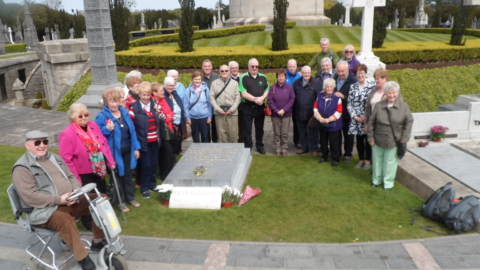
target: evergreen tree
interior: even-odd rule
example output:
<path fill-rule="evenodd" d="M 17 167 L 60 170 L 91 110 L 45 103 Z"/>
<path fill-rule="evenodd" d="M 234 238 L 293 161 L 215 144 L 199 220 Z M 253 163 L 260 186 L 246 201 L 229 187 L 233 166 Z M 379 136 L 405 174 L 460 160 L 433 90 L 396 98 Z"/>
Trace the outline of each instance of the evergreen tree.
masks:
<path fill-rule="evenodd" d="M 372 48 L 381 48 L 383 44 L 385 38 L 387 34 L 387 30 L 386 28 L 388 24 L 388 20 L 386 15 L 385 8 L 381 7 L 377 7 L 375 8 L 374 19 L 374 25 L 372 41 Z"/>
<path fill-rule="evenodd" d="M 179 31 L 179 39 L 178 43 L 180 48 L 180 52 L 189 52 L 194 51 L 193 44 L 194 43 L 193 38 L 193 32 L 194 34 L 193 26 L 194 22 L 195 0 L 179 0 L 181 8 L 180 28 Z"/>
<path fill-rule="evenodd" d="M 274 29 L 272 33 L 272 50 L 275 51 L 287 50 L 288 48 L 286 22 L 287 10 L 290 3 L 286 0 L 274 0 L 274 19 L 273 23 Z"/>
<path fill-rule="evenodd" d="M 457 14 L 455 14 L 454 19 L 454 23 L 452 27 L 451 37 L 450 41 L 450 45 L 464 45 L 464 43 L 462 43 L 462 39 L 464 34 L 467 27 L 467 20 L 473 8 L 472 6 L 465 6 L 464 4 L 464 0 L 460 0 L 460 5 Z"/>
<path fill-rule="evenodd" d="M 110 0 L 110 11 L 112 30 L 113 37 L 115 44 L 115 51 L 121 51 L 129 49 L 129 39 L 128 28 L 126 23 L 130 16 L 130 12 L 128 9 L 130 2 L 127 0 Z"/>

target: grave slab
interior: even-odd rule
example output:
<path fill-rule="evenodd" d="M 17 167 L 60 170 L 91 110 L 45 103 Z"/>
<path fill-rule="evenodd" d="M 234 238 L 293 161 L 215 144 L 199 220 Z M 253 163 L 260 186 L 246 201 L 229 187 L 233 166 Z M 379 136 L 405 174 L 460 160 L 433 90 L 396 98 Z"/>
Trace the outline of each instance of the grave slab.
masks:
<path fill-rule="evenodd" d="M 445 173 L 455 179 L 461 182 L 465 185 L 478 192 L 480 192 L 480 183 L 478 180 L 478 176 L 480 173 L 480 160 L 458 149 L 449 145 L 444 146 L 426 147 L 422 147 L 409 149 L 409 151 Z"/>
<path fill-rule="evenodd" d="M 232 143 L 210 144 L 192 143 L 174 168 L 167 177 L 164 183 L 168 184 L 172 184 L 176 187 L 222 187 L 225 185 L 241 190 L 250 166 L 252 157 L 248 148 L 244 148 L 244 144 Z M 194 173 L 195 168 L 203 164 L 207 169 L 203 175 L 197 177 Z"/>

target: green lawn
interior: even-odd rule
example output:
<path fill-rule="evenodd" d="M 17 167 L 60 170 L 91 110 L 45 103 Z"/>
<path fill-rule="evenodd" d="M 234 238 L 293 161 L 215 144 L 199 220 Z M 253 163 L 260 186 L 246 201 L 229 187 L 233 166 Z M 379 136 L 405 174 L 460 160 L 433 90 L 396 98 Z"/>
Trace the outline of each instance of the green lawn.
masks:
<path fill-rule="evenodd" d="M 35 54 L 35 52 L 31 52 L 33 53 L 28 53 L 18 54 L 18 53 L 14 55 L 6 55 L 0 56 L 0 59 L 5 59 L 10 58 L 23 56 Z"/>
<path fill-rule="evenodd" d="M 169 209 L 161 205 L 154 194 L 149 200 L 142 199 L 140 193 L 136 191 L 137 199 L 142 205 L 126 214 L 129 221 L 121 223 L 123 234 L 128 235 L 174 238 L 244 241 L 299 242 L 317 243 L 315 242 L 338 243 L 391 240 L 433 237 L 438 235 L 420 230 L 420 226 L 438 224 L 420 216 L 413 227 L 409 224 L 413 215 L 403 208 L 407 207 L 419 209 L 424 201 L 398 183 L 392 191 L 385 191 L 381 188 L 370 188 L 371 176 L 368 171 L 353 168 L 356 158 L 350 163 L 341 163 L 340 167 L 332 168 L 329 163 L 317 164 L 318 159 L 310 156 L 290 156 L 286 158 L 279 158 L 272 156 L 254 155 L 246 184 L 261 189 L 262 193 L 243 206 L 217 210 L 189 210 Z M 0 189 L 5 191 L 11 181 L 10 174 L 11 166 L 24 151 L 21 147 L 0 146 L 0 150 L 3 154 L 0 158 Z M 6 191 L 0 194 L 0 222 L 13 222 L 11 210 Z"/>
<path fill-rule="evenodd" d="M 329 38 L 332 44 L 359 44 L 361 37 L 361 27 L 320 26 L 299 26 L 287 30 L 288 34 L 288 44 L 319 44 L 320 38 L 325 37 Z M 272 31 L 263 31 L 236 35 L 219 38 L 196 40 L 194 44 L 195 47 L 208 47 L 227 46 L 250 45 L 271 45 L 271 35 Z M 450 34 L 440 34 L 418 33 L 392 30 L 388 30 L 388 33 L 385 42 L 404 42 L 427 41 L 450 41 Z M 178 43 L 168 43 L 161 46 L 178 46 Z M 465 36 L 466 39 L 477 39 L 477 37 L 469 36 Z"/>

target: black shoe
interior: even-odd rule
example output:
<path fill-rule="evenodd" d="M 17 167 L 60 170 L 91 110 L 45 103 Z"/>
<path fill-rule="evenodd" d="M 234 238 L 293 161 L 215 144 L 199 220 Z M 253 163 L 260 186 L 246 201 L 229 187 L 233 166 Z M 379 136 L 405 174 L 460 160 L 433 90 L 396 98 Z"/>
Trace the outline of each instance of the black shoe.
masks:
<path fill-rule="evenodd" d="M 257 152 L 259 152 L 261 154 L 266 154 L 266 152 L 263 147 L 259 147 L 261 148 L 257 148 Z"/>
<path fill-rule="evenodd" d="M 379 185 L 376 185 L 372 183 L 371 186 L 373 188 L 377 187 Z"/>
<path fill-rule="evenodd" d="M 105 246 L 104 240 L 100 241 L 102 242 L 96 243 L 92 240 L 91 246 L 90 247 L 90 251 L 98 252 L 99 251 Z"/>
<path fill-rule="evenodd" d="M 303 146 L 299 143 L 294 143 L 296 148 L 299 149 L 303 148 L 301 147 Z"/>
<path fill-rule="evenodd" d="M 88 255 L 83 260 L 79 261 L 78 262 L 78 263 L 81 267 L 82 270 L 95 270 L 96 268 L 96 267 L 93 261 L 92 261 Z"/>
<path fill-rule="evenodd" d="M 335 167 L 336 167 L 340 164 L 339 163 L 338 161 L 332 161 L 332 165 L 330 166 Z"/>
<path fill-rule="evenodd" d="M 323 163 L 328 161 L 328 158 L 323 158 L 323 157 L 317 162 L 319 163 Z"/>

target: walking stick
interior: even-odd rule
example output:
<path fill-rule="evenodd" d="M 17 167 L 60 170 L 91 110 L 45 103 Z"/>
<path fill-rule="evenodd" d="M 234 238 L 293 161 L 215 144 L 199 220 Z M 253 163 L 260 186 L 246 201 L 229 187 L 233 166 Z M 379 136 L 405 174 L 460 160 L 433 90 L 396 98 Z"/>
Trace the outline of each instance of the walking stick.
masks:
<path fill-rule="evenodd" d="M 118 200 L 121 204 L 124 204 L 124 202 L 122 202 L 121 197 L 118 186 L 117 179 L 116 179 L 114 167 L 111 167 L 112 175 L 115 188 L 117 194 Z M 124 211 L 121 208 L 122 216 L 124 221 L 127 221 Z"/>

